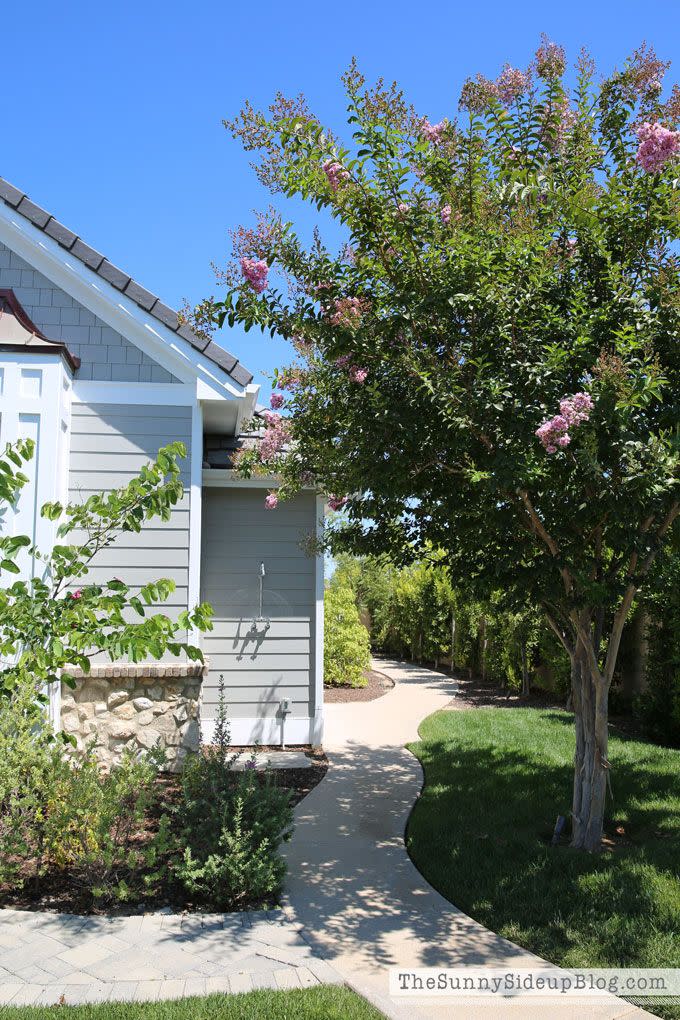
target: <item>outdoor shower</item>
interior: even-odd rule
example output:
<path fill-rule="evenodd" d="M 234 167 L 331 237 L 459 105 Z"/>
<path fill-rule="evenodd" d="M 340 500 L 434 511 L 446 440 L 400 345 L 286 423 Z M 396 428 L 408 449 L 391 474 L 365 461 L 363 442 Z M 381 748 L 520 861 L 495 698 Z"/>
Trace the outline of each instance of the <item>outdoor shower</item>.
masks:
<path fill-rule="evenodd" d="M 255 636 L 266 634 L 270 626 L 270 619 L 263 616 L 263 604 L 264 580 L 266 572 L 263 560 L 260 564 L 258 573 L 259 587 L 259 609 L 257 618 L 252 621 L 250 633 Z M 265 624 L 261 633 L 258 624 Z"/>

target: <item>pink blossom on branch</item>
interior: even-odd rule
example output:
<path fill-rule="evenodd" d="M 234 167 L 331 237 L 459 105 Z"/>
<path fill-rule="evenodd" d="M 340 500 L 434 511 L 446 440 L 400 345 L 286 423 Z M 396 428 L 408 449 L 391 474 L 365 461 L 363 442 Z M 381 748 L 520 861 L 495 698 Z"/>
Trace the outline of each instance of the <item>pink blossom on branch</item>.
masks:
<path fill-rule="evenodd" d="M 640 143 L 636 155 L 637 161 L 647 173 L 655 173 L 662 169 L 666 163 L 677 156 L 680 151 L 680 133 L 666 128 L 658 123 L 643 122 L 635 131 Z"/>
<path fill-rule="evenodd" d="M 425 117 L 420 124 L 420 130 L 423 137 L 429 142 L 434 145 L 439 145 L 448 126 L 448 121 L 445 119 L 434 125 Z"/>
<path fill-rule="evenodd" d="M 553 42 L 543 33 L 541 39 L 541 44 L 537 50 L 535 55 L 536 69 L 539 76 L 547 81 L 562 77 L 566 67 L 566 56 L 564 48 L 558 44 Z"/>
<path fill-rule="evenodd" d="M 451 207 L 448 203 L 447 205 L 443 206 L 440 212 L 440 216 L 442 223 L 447 227 L 450 223 L 452 211 Z"/>
<path fill-rule="evenodd" d="M 593 407 L 593 401 L 589 394 L 582 392 L 578 392 L 571 397 L 565 398 L 560 401 L 560 413 L 567 420 L 569 427 L 574 427 L 588 420 Z"/>
<path fill-rule="evenodd" d="M 347 502 L 347 497 L 340 497 L 333 495 L 329 495 L 328 500 L 328 504 L 329 508 L 333 511 L 339 511 L 343 509 Z"/>
<path fill-rule="evenodd" d="M 270 405 L 272 409 L 277 410 L 281 408 L 285 404 L 285 399 L 282 394 L 276 393 L 272 393 L 270 397 Z"/>
<path fill-rule="evenodd" d="M 527 92 L 531 83 L 531 78 L 530 74 L 512 67 L 507 63 L 496 82 L 496 86 L 498 97 L 504 105 L 509 106 Z"/>
<path fill-rule="evenodd" d="M 250 258 L 242 257 L 240 261 L 241 271 L 246 281 L 257 294 L 262 293 L 267 287 L 269 267 L 265 261 Z"/>
<path fill-rule="evenodd" d="M 349 378 L 353 383 L 362 384 L 364 383 L 368 375 L 368 370 L 362 367 L 356 366 L 353 365 L 349 370 Z"/>
<path fill-rule="evenodd" d="M 569 430 L 577 427 L 589 419 L 594 404 L 589 394 L 583 392 L 579 392 L 570 397 L 563 398 L 560 402 L 560 413 L 542 424 L 536 431 L 536 435 L 545 449 L 549 454 L 556 453 L 560 449 L 564 449 L 571 443 L 571 436 Z"/>
<path fill-rule="evenodd" d="M 278 505 L 278 496 L 274 493 L 269 493 L 266 497 L 264 502 L 267 509 L 275 509 Z"/>
<path fill-rule="evenodd" d="M 354 330 L 359 326 L 363 315 L 366 309 L 366 303 L 363 299 L 355 297 L 337 298 L 333 304 L 334 311 L 330 317 L 330 321 L 332 325 Z"/>
<path fill-rule="evenodd" d="M 330 186 L 334 193 L 349 179 L 350 175 L 340 162 L 329 159 L 322 164 L 322 169 L 326 176 Z"/>

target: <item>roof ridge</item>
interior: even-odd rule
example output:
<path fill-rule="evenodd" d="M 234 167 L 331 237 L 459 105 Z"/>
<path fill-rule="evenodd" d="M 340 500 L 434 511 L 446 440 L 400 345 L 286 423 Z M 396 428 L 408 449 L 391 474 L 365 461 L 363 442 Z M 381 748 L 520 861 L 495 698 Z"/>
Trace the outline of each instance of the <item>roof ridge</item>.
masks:
<path fill-rule="evenodd" d="M 238 358 L 214 341 L 199 337 L 187 324 L 180 324 L 178 313 L 161 301 L 159 297 L 137 283 L 133 278 L 110 262 L 106 257 L 83 241 L 80 237 L 62 224 L 48 212 L 30 200 L 26 194 L 0 176 L 0 199 L 55 241 L 89 269 L 127 297 L 187 342 L 225 372 L 240 386 L 245 386 L 252 381 L 253 375 L 240 363 Z"/>

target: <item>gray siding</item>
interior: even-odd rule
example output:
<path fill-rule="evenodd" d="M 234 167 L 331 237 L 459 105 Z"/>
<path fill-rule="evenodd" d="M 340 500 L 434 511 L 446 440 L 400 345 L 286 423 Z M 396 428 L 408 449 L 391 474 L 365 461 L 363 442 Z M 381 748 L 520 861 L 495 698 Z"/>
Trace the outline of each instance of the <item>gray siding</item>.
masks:
<path fill-rule="evenodd" d="M 224 673 L 229 714 L 233 719 L 275 715 L 281 698 L 290 698 L 293 718 L 314 715 L 314 668 L 315 558 L 301 547 L 315 527 L 315 500 L 313 494 L 302 494 L 272 511 L 264 508 L 265 491 L 234 488 L 203 488 L 202 567 L 202 599 L 211 603 L 214 610 L 214 629 L 203 637 L 203 648 L 209 658 L 210 670 L 203 689 L 203 718 L 214 718 L 219 674 Z M 247 635 L 252 622 L 258 613 L 259 565 L 265 563 L 263 615 L 271 620 L 270 628 L 260 642 Z"/>
<path fill-rule="evenodd" d="M 73 404 L 72 411 L 69 474 L 69 499 L 78 503 L 93 493 L 114 489 L 128 483 L 148 461 L 155 458 L 159 447 L 180 439 L 187 447 L 187 458 L 181 462 L 181 476 L 185 490 L 184 498 L 177 503 L 168 522 L 153 520 L 144 525 L 140 534 L 122 533 L 113 546 L 99 553 L 87 578 L 95 583 L 117 576 L 134 586 L 142 585 L 160 577 L 171 577 L 178 587 L 165 605 L 170 615 L 187 608 L 188 596 L 191 427 L 191 408 L 141 405 Z"/>
<path fill-rule="evenodd" d="M 76 374 L 78 379 L 141 382 L 179 382 L 176 378 L 118 333 L 35 270 L 24 260 L 0 243 L 0 288 L 11 288 L 36 326 L 50 339 L 63 340 L 73 355 L 80 358 L 82 363 Z"/>

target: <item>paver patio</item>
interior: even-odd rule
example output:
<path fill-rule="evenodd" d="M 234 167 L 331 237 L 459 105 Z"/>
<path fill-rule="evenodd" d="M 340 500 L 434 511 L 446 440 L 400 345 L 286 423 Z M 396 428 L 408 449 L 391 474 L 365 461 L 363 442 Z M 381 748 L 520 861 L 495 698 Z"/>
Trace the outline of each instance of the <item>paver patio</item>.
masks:
<path fill-rule="evenodd" d="M 340 983 L 339 975 L 308 945 L 298 926 L 279 911 L 236 914 L 193 915 L 157 914 L 112 918 L 0 910 L 0 1003 L 16 1005 L 52 1005 L 62 998 L 68 1005 L 113 1000 L 153 1001 L 219 992 L 234 993 L 260 988 L 299 988 L 321 983 Z"/>

